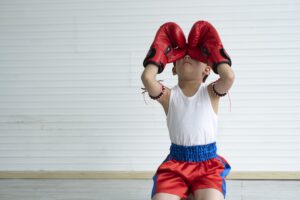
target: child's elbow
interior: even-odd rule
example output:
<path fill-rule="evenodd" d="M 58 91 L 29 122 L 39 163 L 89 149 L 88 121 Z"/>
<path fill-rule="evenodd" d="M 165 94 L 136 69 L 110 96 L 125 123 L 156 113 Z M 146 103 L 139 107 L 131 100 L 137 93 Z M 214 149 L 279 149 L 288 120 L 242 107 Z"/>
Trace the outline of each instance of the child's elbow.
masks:
<path fill-rule="evenodd" d="M 149 80 L 149 74 L 148 76 L 146 72 L 145 74 L 145 70 L 141 75 L 141 79 L 144 83 L 148 78 Z"/>
<path fill-rule="evenodd" d="M 228 77 L 229 81 L 234 82 L 235 78 L 235 74 L 232 70 L 231 74 L 230 72 Z"/>
<path fill-rule="evenodd" d="M 233 70 L 230 68 L 229 72 L 226 74 L 226 80 L 230 82 L 234 82 L 235 78 L 235 74 Z"/>
<path fill-rule="evenodd" d="M 151 68 L 145 68 L 145 69 L 142 74 L 141 76 L 141 80 L 143 81 L 151 79 L 152 80 L 154 80 L 156 76 L 157 71 L 157 67 L 153 68 L 155 69 Z"/>
<path fill-rule="evenodd" d="M 148 75 L 150 74 L 148 74 L 144 72 L 143 72 L 141 76 L 141 81 L 142 81 L 144 85 L 148 85 L 149 81 L 150 83 L 151 77 Z"/>

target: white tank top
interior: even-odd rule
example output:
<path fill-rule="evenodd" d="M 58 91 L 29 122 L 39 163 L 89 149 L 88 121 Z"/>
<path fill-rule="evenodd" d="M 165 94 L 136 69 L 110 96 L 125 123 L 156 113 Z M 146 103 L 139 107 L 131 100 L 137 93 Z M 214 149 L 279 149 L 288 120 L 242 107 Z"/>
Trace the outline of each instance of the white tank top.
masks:
<path fill-rule="evenodd" d="M 208 92 L 207 87 L 209 83 L 201 83 L 197 91 L 193 96 L 189 97 L 185 96 L 178 84 L 171 88 L 171 92 L 169 102 L 169 106 L 167 116 L 167 124 L 169 132 L 170 139 L 172 143 L 180 145 L 188 146 L 208 144 L 216 141 L 217 130 L 218 126 L 218 115 L 214 112 Z"/>

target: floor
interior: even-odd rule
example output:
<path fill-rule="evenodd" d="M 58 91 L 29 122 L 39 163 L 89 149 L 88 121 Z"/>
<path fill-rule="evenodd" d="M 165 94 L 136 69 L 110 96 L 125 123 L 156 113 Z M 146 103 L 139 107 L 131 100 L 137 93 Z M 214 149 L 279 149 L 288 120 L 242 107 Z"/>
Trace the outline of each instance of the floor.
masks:
<path fill-rule="evenodd" d="M 108 180 L 102 179 L 49 179 L 0 179 L 0 200 L 150 200 L 150 196 L 152 188 L 152 180 L 127 180 L 123 179 L 119 180 L 113 179 Z M 292 181 L 268 180 L 264 181 L 260 180 L 227 180 L 227 191 L 226 200 L 296 200 L 300 199 L 300 181 L 290 180 Z"/>

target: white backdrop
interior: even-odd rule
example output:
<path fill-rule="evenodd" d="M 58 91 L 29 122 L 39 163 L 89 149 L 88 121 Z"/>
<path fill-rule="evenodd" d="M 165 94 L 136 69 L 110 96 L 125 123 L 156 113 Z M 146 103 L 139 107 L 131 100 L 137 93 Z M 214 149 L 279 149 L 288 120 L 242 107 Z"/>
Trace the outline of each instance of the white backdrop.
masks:
<path fill-rule="evenodd" d="M 142 62 L 159 26 L 168 21 L 173 21 L 179 24 L 187 35 L 193 23 L 198 20 L 209 20 L 217 29 L 225 47 L 233 62 L 232 67 L 236 76 L 235 82 L 229 93 L 231 100 L 231 112 L 228 96 L 220 100 L 219 113 L 218 153 L 226 158 L 232 167 L 232 171 L 300 171 L 300 123 L 299 114 L 300 84 L 299 80 L 300 42 L 300 2 L 296 0 L 208 1 L 185 1 L 173 0 L 159 1 L 115 0 L 107 1 L 85 0 L 0 0 L 0 170 L 87 170 L 154 171 L 167 155 L 170 143 L 164 112 L 160 105 L 145 95 L 148 105 L 144 103 L 141 87 L 143 87 L 140 77 L 143 70 Z M 168 65 L 165 71 L 156 77 L 170 87 L 176 84 L 177 76 L 172 76 L 171 69 L 172 65 Z M 212 73 L 207 82 L 215 81 L 218 77 Z"/>

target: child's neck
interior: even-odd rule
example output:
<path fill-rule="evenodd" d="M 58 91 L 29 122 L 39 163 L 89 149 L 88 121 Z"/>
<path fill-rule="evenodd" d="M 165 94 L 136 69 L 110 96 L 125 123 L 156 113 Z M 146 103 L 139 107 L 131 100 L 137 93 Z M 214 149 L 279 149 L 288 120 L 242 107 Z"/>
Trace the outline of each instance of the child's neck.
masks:
<path fill-rule="evenodd" d="M 179 79 L 178 84 L 179 86 L 186 96 L 193 96 L 201 85 L 202 83 L 202 82 L 198 80 L 186 81 L 180 81 Z"/>

